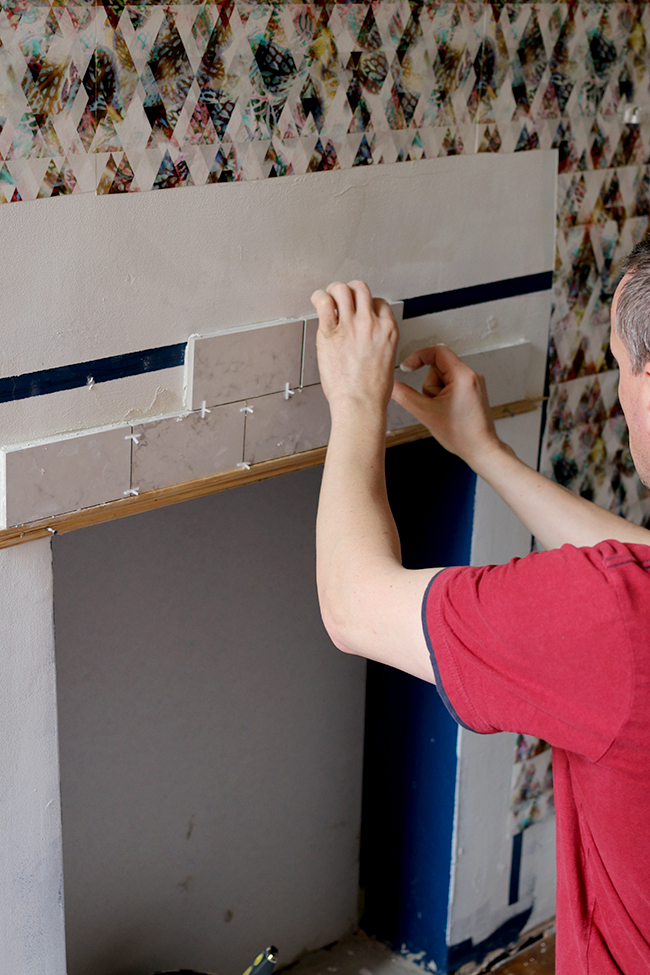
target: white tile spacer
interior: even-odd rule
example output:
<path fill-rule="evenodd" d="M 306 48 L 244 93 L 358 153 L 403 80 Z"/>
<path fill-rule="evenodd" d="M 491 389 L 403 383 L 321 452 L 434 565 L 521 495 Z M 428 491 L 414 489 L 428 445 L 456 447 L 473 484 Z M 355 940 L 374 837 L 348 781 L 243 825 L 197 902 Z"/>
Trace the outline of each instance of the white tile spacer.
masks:
<path fill-rule="evenodd" d="M 135 496 L 135 497 L 139 496 L 139 489 L 137 488 L 133 488 L 129 490 L 124 492 L 124 496 L 126 497 L 131 496 Z"/>
<path fill-rule="evenodd" d="M 48 526 L 47 529 L 47 531 L 53 535 L 57 534 L 57 530 L 53 528 Z"/>
<path fill-rule="evenodd" d="M 207 402 L 205 399 L 203 402 L 202 400 L 201 411 L 201 418 L 205 418 L 207 414 L 211 413 L 211 410 L 207 408 Z"/>
<path fill-rule="evenodd" d="M 247 405 L 243 407 L 239 409 L 239 411 L 246 414 L 253 414 L 255 409 L 251 406 Z"/>
<path fill-rule="evenodd" d="M 125 435 L 125 440 L 132 440 L 134 444 L 138 445 L 139 441 L 139 440 L 142 435 L 131 434 L 129 435 Z"/>
<path fill-rule="evenodd" d="M 246 470 L 250 470 L 251 466 L 251 465 L 245 462 L 241 462 L 236 465 L 238 469 Z"/>
<path fill-rule="evenodd" d="M 92 390 L 92 388 L 97 384 L 92 376 L 88 376 L 86 386 L 87 389 Z"/>
<path fill-rule="evenodd" d="M 285 401 L 288 401 L 290 397 L 294 396 L 296 391 L 291 389 L 289 382 L 285 383 L 284 396 Z"/>

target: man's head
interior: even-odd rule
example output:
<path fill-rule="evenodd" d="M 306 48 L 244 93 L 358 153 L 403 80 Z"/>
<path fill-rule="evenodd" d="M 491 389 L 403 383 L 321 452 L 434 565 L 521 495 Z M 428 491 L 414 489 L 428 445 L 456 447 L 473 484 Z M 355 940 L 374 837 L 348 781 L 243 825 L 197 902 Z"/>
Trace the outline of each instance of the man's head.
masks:
<path fill-rule="evenodd" d="M 650 236 L 639 243 L 625 260 L 622 267 L 624 274 L 615 292 L 611 310 L 611 351 L 619 366 L 619 399 L 628 424 L 630 439 L 630 448 L 637 471 L 643 483 L 650 486 Z"/>

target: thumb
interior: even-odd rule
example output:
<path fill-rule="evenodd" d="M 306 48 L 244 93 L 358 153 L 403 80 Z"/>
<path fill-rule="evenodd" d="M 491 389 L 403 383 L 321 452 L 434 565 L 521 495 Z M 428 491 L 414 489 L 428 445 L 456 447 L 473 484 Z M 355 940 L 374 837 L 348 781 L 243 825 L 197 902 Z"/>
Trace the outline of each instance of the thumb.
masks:
<path fill-rule="evenodd" d="M 393 388 L 392 399 L 409 412 L 422 424 L 427 425 L 430 418 L 432 398 L 421 393 L 401 382 L 395 382 Z"/>

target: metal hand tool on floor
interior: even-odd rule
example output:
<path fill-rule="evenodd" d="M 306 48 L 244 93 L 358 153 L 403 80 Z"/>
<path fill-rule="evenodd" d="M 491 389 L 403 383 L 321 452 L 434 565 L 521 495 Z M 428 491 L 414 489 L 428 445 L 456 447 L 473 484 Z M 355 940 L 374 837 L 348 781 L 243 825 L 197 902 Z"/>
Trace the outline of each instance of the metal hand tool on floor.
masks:
<path fill-rule="evenodd" d="M 277 962 L 279 953 L 277 948 L 273 946 L 269 946 L 264 951 L 257 955 L 254 961 L 245 971 L 242 975 L 271 975 Z M 154 975 L 209 975 L 209 973 L 202 973 L 187 969 L 173 971 L 156 973 Z"/>

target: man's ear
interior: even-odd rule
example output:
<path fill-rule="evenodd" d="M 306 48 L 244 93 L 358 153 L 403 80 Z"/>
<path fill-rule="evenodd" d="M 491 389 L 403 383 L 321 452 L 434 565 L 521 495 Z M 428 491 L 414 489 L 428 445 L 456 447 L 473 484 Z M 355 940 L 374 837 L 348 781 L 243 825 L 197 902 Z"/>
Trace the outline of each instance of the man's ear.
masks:
<path fill-rule="evenodd" d="M 650 359 L 644 366 L 640 377 L 642 381 L 644 393 L 642 401 L 645 408 L 645 426 L 648 434 L 650 437 Z"/>

